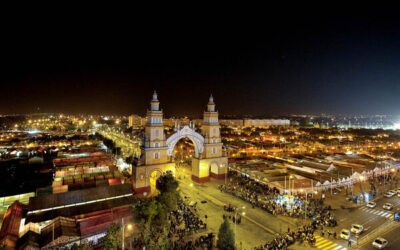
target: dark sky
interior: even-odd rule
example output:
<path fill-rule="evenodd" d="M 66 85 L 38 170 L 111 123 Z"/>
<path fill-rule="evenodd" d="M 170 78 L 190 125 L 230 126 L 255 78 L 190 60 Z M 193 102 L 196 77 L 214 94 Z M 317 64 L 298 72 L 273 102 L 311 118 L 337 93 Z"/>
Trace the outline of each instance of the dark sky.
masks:
<path fill-rule="evenodd" d="M 155 88 L 158 92 L 162 107 L 168 116 L 177 115 L 201 116 L 211 92 L 214 96 L 220 114 L 253 115 L 267 116 L 293 113 L 382 114 L 400 115 L 400 20 L 397 14 L 371 13 L 363 15 L 280 16 L 247 20 L 241 19 L 204 23 L 200 20 L 192 23 L 186 19 L 170 21 L 120 23 L 107 21 L 62 22 L 46 19 L 26 22 L 7 27 L 2 33 L 3 41 L 1 57 L 2 62 L 1 83 L 0 114 L 24 113 L 49 112 L 100 114 L 144 114 Z"/>

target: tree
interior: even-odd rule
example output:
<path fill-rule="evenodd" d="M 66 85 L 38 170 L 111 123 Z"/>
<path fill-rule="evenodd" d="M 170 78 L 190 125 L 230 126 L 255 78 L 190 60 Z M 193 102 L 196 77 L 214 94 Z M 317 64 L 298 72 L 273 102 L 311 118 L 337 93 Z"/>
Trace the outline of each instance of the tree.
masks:
<path fill-rule="evenodd" d="M 179 184 L 172 174 L 172 172 L 168 171 L 167 173 L 159 177 L 156 184 L 157 188 L 160 192 L 159 196 L 157 198 L 161 205 L 167 213 L 169 213 L 176 209 L 178 201 L 179 195 L 177 191 Z"/>
<path fill-rule="evenodd" d="M 179 195 L 177 190 L 178 184 L 171 172 L 168 172 L 161 176 L 157 181 L 157 189 L 161 192 L 155 199 L 149 200 L 142 200 L 135 203 L 133 214 L 135 219 L 142 231 L 142 239 L 144 244 L 151 249 L 169 249 L 171 239 L 168 236 L 170 225 L 168 218 L 168 214 L 176 209 Z"/>
<path fill-rule="evenodd" d="M 122 236 L 121 225 L 119 224 L 114 223 L 108 228 L 106 236 L 104 238 L 104 248 L 107 249 L 118 249 L 118 247 L 122 245 Z"/>
<path fill-rule="evenodd" d="M 234 250 L 235 248 L 235 243 L 234 234 L 231 228 L 230 227 L 229 221 L 226 219 L 224 219 L 224 221 L 221 225 L 219 229 L 218 236 L 217 245 L 218 249 L 230 250 Z"/>
<path fill-rule="evenodd" d="M 78 245 L 79 244 L 75 243 L 70 247 L 65 249 L 74 250 L 90 250 L 94 248 L 92 243 L 90 242 L 84 241 L 82 242 Z"/>
<path fill-rule="evenodd" d="M 171 171 L 167 171 L 167 173 L 160 176 L 157 180 L 156 186 L 160 193 L 170 192 L 171 193 L 175 193 L 179 185 L 178 181 L 175 179 Z"/>

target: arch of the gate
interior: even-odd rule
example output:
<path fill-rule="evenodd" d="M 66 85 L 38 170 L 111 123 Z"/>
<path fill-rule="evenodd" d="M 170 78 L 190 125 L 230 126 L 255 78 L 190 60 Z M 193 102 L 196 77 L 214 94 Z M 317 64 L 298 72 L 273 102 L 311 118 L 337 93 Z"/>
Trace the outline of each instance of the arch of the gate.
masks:
<path fill-rule="evenodd" d="M 184 126 L 184 127 L 180 129 L 175 133 L 169 137 L 166 141 L 168 148 L 167 154 L 170 156 L 173 156 L 173 151 L 176 144 L 180 139 L 184 138 L 188 138 L 194 143 L 195 153 L 195 157 L 199 158 L 199 155 L 203 152 L 204 148 L 204 137 L 193 129 L 188 126 Z"/>

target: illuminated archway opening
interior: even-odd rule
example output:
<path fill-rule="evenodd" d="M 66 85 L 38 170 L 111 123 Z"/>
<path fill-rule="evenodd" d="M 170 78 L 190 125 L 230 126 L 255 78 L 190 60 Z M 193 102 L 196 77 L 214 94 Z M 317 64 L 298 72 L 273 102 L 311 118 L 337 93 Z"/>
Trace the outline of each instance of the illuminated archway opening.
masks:
<path fill-rule="evenodd" d="M 153 196 L 158 195 L 159 192 L 157 188 L 156 187 L 157 179 L 162 175 L 162 171 L 158 169 L 156 169 L 152 171 L 149 178 L 150 190 L 150 195 Z"/>

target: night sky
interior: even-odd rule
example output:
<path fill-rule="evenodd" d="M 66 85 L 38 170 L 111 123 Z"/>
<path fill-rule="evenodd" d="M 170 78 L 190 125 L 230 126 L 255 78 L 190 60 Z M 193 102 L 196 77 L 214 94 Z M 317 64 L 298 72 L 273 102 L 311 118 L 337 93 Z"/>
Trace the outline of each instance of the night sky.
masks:
<path fill-rule="evenodd" d="M 245 22 L 240 19 L 214 23 L 190 22 L 186 20 L 135 23 L 101 22 L 67 22 L 59 23 L 44 19 L 8 27 L 3 31 L 0 114 L 47 112 L 58 112 L 76 114 L 145 114 L 154 88 L 158 92 L 161 105 L 167 116 L 184 115 L 201 117 L 211 92 L 222 115 L 247 115 L 268 116 L 292 114 L 379 114 L 400 115 L 400 18 L 396 15 L 367 15 L 360 16 L 302 16 L 259 18 Z"/>

